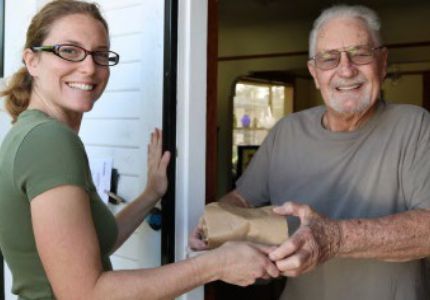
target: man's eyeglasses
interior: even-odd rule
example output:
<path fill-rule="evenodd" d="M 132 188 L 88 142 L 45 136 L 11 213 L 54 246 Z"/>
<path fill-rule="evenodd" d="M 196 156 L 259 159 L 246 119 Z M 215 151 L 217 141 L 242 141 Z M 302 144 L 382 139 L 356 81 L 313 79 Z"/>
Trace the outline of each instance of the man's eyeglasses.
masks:
<path fill-rule="evenodd" d="M 73 62 L 79 62 L 84 60 L 88 55 L 92 56 L 94 63 L 101 66 L 113 66 L 119 63 L 120 55 L 112 51 L 102 50 L 94 51 L 90 51 L 83 48 L 75 45 L 71 45 L 63 44 L 64 45 L 41 46 L 31 47 L 31 50 L 37 52 L 43 51 L 44 52 L 50 52 L 65 60 Z"/>
<path fill-rule="evenodd" d="M 316 67 L 322 70 L 329 70 L 334 68 L 338 66 L 341 58 L 341 53 L 344 52 L 346 53 L 350 61 L 355 65 L 364 65 L 373 62 L 375 56 L 375 51 L 384 48 L 384 46 L 372 47 L 364 45 L 360 46 L 356 46 L 341 50 L 336 49 L 323 52 L 319 53 L 314 56 L 309 58 L 309 60 L 314 60 Z"/>

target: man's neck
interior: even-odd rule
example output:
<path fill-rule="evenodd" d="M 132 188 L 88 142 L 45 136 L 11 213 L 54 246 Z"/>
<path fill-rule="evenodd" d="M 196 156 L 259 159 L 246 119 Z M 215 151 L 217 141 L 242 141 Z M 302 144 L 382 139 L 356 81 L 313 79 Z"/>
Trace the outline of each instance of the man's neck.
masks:
<path fill-rule="evenodd" d="M 368 109 L 360 113 L 343 114 L 336 112 L 329 108 L 327 110 L 324 114 L 321 121 L 324 128 L 330 131 L 335 132 L 351 132 L 356 130 L 365 124 L 371 117 L 375 112 L 377 107 L 377 103 L 376 103 Z"/>

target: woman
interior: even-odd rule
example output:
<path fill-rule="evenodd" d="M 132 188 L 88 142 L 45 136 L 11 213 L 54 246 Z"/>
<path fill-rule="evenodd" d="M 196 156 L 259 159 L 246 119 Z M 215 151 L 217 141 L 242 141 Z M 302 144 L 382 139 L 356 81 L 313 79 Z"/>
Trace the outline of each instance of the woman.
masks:
<path fill-rule="evenodd" d="M 155 299 L 172 298 L 197 286 L 218 279 L 235 284 L 246 285 L 252 283 L 258 277 L 278 276 L 278 271 L 266 256 L 268 248 L 242 243 L 231 243 L 191 259 L 157 268 L 126 271 L 112 271 L 108 256 L 122 244 L 143 220 L 145 216 L 167 189 L 166 169 L 171 154 L 161 152 L 161 134 L 159 130 L 152 132 L 148 155 L 148 181 L 144 192 L 115 218 L 97 196 L 90 174 L 86 153 L 78 134 L 83 114 L 89 111 L 105 89 L 109 76 L 109 67 L 118 63 L 119 55 L 110 50 L 107 24 L 94 4 L 71 0 L 57 0 L 47 4 L 33 19 L 27 33 L 27 39 L 23 55 L 25 66 L 15 74 L 3 94 L 6 98 L 6 107 L 12 116 L 14 125 L 4 140 L 0 150 L 0 247 L 13 275 L 13 291 L 22 299 Z"/>

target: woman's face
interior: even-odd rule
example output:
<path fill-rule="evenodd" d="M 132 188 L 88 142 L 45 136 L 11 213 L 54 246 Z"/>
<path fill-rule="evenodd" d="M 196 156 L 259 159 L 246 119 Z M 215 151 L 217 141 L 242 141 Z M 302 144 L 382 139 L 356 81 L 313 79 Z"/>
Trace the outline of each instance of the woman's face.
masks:
<path fill-rule="evenodd" d="M 27 49 L 23 55 L 28 69 L 33 78 L 33 88 L 31 101 L 41 101 L 42 105 L 52 112 L 69 115 L 84 113 L 92 109 L 93 105 L 103 92 L 109 79 L 110 72 L 109 67 L 96 65 L 90 54 L 82 62 L 73 62 L 67 61 L 49 52 L 33 52 Z M 88 15 L 82 14 L 73 14 L 61 18 L 52 24 L 50 31 L 48 35 L 41 46 L 64 44 L 76 45 L 90 51 L 101 50 L 109 50 L 109 40 L 106 30 L 101 22 Z"/>

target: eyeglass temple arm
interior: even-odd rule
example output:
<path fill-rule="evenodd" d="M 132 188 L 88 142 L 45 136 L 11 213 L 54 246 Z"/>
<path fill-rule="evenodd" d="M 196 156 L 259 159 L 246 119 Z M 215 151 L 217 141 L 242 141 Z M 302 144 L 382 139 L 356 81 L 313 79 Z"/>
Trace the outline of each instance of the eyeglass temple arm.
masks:
<path fill-rule="evenodd" d="M 34 46 L 30 48 L 31 50 L 36 51 L 44 51 L 51 50 L 55 49 L 55 46 Z"/>

